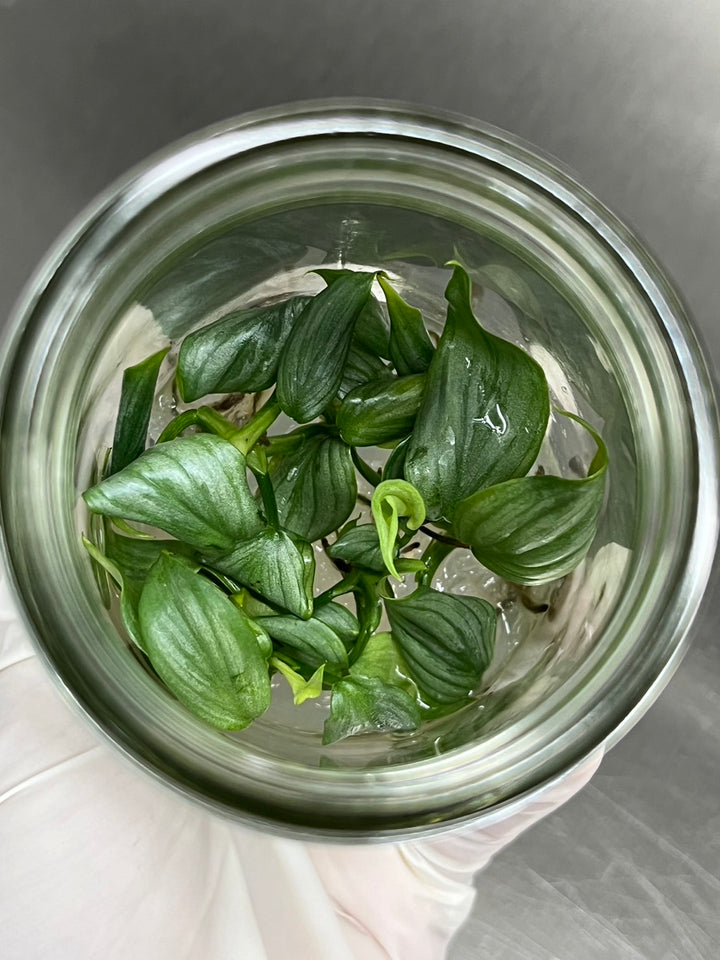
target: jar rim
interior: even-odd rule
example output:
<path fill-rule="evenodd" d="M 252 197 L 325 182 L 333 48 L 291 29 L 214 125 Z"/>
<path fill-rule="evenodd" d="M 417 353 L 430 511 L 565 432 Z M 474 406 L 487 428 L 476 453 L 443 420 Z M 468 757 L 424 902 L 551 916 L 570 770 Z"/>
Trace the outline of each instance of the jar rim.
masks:
<path fill-rule="evenodd" d="M 575 219 L 625 266 L 652 307 L 675 359 L 692 414 L 695 447 L 696 508 L 692 530 L 687 531 L 681 577 L 675 585 L 672 603 L 664 610 L 673 623 L 672 638 L 658 664 L 610 716 L 595 702 L 591 710 L 554 735 L 555 760 L 538 766 L 537 751 L 528 742 L 515 759 L 518 781 L 517 794 L 481 811 L 485 820 L 517 803 L 518 798 L 553 781 L 598 746 L 614 744 L 645 712 L 671 677 L 687 648 L 687 633 L 710 576 L 718 532 L 718 418 L 710 376 L 696 336 L 682 306 L 665 275 L 643 244 L 563 167 L 518 138 L 496 128 L 456 114 L 383 100 L 334 99 L 302 102 L 258 111 L 211 126 L 162 150 L 115 182 L 78 216 L 48 254 L 25 289 L 13 313 L 0 369 L 0 425 L 5 433 L 5 407 L 12 380 L 12 363 L 31 316 L 64 262 L 92 228 L 110 225 L 120 209 L 126 221 L 138 216 L 158 198 L 226 158 L 291 141 L 348 134 L 404 140 L 479 157 L 527 181 Z M 158 775 L 153 763 L 133 744 L 120 740 L 82 699 L 43 652 L 52 672 L 95 722 L 120 747 Z M 373 773 L 374 789 L 403 782 L 413 763 Z M 4 490 L 0 502 L 0 548 L 5 566 L 14 574 L 13 556 L 4 531 L 7 502 Z M 471 744 L 460 750 L 467 780 L 483 765 L 484 753 Z M 391 838 L 438 829 L 429 823 L 405 823 L 386 831 Z M 25 587 L 13 576 L 15 591 L 31 634 L 38 630 L 24 600 Z M 304 828 L 340 839 L 369 832 L 348 827 L 326 831 L 306 824 Z M 348 784 L 367 785 L 367 777 L 363 771 L 342 771 Z M 205 794 L 185 781 L 184 789 L 205 799 Z M 278 817 L 270 824 L 275 830 L 287 829 Z M 457 824 L 467 818 L 459 811 L 450 819 Z M 264 818 L 256 812 L 249 817 L 256 823 Z M 434 764 L 434 776 L 441 772 L 443 763 Z M 325 781 L 327 771 L 318 771 L 318 781 Z M 289 828 L 295 836 L 302 825 Z M 468 814 L 477 820 L 481 810 Z"/>

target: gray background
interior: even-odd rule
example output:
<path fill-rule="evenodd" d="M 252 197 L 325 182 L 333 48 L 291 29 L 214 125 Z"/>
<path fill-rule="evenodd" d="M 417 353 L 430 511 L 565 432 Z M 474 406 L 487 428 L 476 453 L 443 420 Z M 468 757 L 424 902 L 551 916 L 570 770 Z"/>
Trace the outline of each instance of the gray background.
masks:
<path fill-rule="evenodd" d="M 585 0 L 305 0 L 0 0 L 0 316 L 3 320 L 34 264 L 71 217 L 115 176 L 165 143 L 212 121 L 256 107 L 307 97 L 353 94 L 407 99 L 465 112 L 513 131 L 564 160 L 598 196 L 636 227 L 673 275 L 700 327 L 715 367 L 720 356 L 717 296 L 720 261 L 720 5 L 712 0 L 628 0 L 602 3 Z M 695 630 L 695 645 L 661 700 L 609 757 L 584 793 L 503 852 L 477 880 L 478 898 L 472 917 L 450 948 L 454 960 L 484 957 L 505 960 L 709 960 L 720 954 L 720 658 L 715 587 L 707 597 Z"/>

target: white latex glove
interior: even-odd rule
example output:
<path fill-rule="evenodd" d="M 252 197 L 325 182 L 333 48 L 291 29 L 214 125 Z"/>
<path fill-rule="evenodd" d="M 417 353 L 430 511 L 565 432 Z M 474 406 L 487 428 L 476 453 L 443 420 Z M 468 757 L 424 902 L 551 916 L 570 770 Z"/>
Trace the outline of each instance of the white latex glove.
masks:
<path fill-rule="evenodd" d="M 393 845 L 347 846 L 308 844 L 265 836 L 213 815 L 155 783 L 100 740 L 63 701 L 33 651 L 25 631 L 17 621 L 5 580 L 0 572 L 0 957 L 8 960 L 288 960 L 442 960 L 449 939 L 472 907 L 472 875 L 519 833 L 564 802 L 585 784 L 601 761 L 598 753 L 567 779 L 536 797 L 523 811 L 490 828 L 466 830 L 434 840 Z"/>

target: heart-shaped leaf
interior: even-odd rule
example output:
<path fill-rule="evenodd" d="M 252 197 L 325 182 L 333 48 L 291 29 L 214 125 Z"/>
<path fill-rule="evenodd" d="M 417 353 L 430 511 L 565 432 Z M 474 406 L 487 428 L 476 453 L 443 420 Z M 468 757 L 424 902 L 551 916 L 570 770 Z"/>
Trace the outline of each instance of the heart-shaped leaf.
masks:
<path fill-rule="evenodd" d="M 154 668 L 172 693 L 195 714 L 215 726 L 224 729 L 242 729 L 267 709 L 271 695 L 268 669 L 255 635 L 243 613 L 214 585 L 188 568 L 182 561 L 164 553 L 150 571 L 139 602 L 139 622 L 147 653 Z"/>
<path fill-rule="evenodd" d="M 386 609 L 394 638 L 403 654 L 412 678 L 423 693 L 433 701 L 440 703 L 450 703 L 466 698 L 479 682 L 492 657 L 495 642 L 496 616 L 494 608 L 483 599 L 442 593 L 422 586 L 408 597 L 386 601 Z"/>
<path fill-rule="evenodd" d="M 372 497 L 371 508 L 377 530 L 380 548 L 384 563 L 391 575 L 399 580 L 400 576 L 395 563 L 396 542 L 400 517 L 407 517 L 407 527 L 411 530 L 417 529 L 425 520 L 425 506 L 419 493 L 411 484 L 403 480 L 385 480 L 378 485 Z"/>
<path fill-rule="evenodd" d="M 604 498 L 608 459 L 606 447 L 598 434 L 582 418 L 565 414 L 585 426 L 595 439 L 598 449 L 585 479 L 569 479 L 548 475 L 519 478 L 482 490 L 461 503 L 456 510 L 453 529 L 461 539 L 470 544 L 477 559 L 484 565 L 509 581 L 526 585 L 546 583 L 564 576 L 577 566 L 589 548 L 595 536 Z"/>
<path fill-rule="evenodd" d="M 314 541 L 327 535 L 345 522 L 355 506 L 357 494 L 357 482 L 349 448 L 341 439 L 324 432 L 309 437 L 297 451 L 272 458 L 270 471 L 280 522 L 285 529 L 309 541 Z"/>
<path fill-rule="evenodd" d="M 339 560 L 378 573 L 385 573 L 385 567 L 377 529 L 374 524 L 360 524 L 356 526 L 351 526 L 341 532 L 336 541 L 326 549 L 330 559 Z"/>
<path fill-rule="evenodd" d="M 434 348 L 427 331 L 420 311 L 406 303 L 394 289 L 387 278 L 381 275 L 378 280 L 385 295 L 391 325 L 389 349 L 391 359 L 399 374 L 406 375 L 425 372 L 429 366 L 434 352 Z"/>
<path fill-rule="evenodd" d="M 277 381 L 277 395 L 283 411 L 300 423 L 308 422 L 318 415 L 333 400 L 339 389 L 357 318 L 367 302 L 374 277 L 373 273 L 348 272 L 313 298 L 292 328 L 280 360 Z"/>
<path fill-rule="evenodd" d="M 324 725 L 323 744 L 327 745 L 350 736 L 372 732 L 411 732 L 419 727 L 421 720 L 420 706 L 414 698 L 403 689 L 395 685 L 387 684 L 376 678 L 354 676 L 335 683 L 332 690 L 330 714 Z"/>
<path fill-rule="evenodd" d="M 549 395 L 544 373 L 538 364 L 520 348 L 483 330 L 472 313 L 470 280 L 464 269 L 456 264 L 445 294 L 449 305 L 446 325 L 427 373 L 426 388 L 406 457 L 404 475 L 422 494 L 430 518 L 451 517 L 457 504 L 478 490 L 526 473 L 537 456 L 549 419 Z"/>
<path fill-rule="evenodd" d="M 179 390 L 184 400 L 190 402 L 208 394 L 236 392 L 259 392 L 269 387 L 275 382 L 280 357 L 294 322 L 313 298 L 305 296 L 296 296 L 278 304 L 260 308 L 233 312 L 185 336 L 179 353 L 176 377 Z"/>
<path fill-rule="evenodd" d="M 344 441 L 353 446 L 368 446 L 381 444 L 407 436 L 412 430 L 423 396 L 425 376 L 420 374 L 403 377 L 385 378 L 374 380 L 356 388 L 345 396 L 337 413 L 336 424 Z"/>
<path fill-rule="evenodd" d="M 144 451 L 154 398 L 155 388 L 160 367 L 169 349 L 169 346 L 124 371 L 118 415 L 116 422 L 110 464 L 109 473 L 113 474 L 122 469 L 134 460 Z"/>
<path fill-rule="evenodd" d="M 309 618 L 313 608 L 312 580 L 314 573 L 314 557 L 311 546 L 309 554 L 303 542 L 297 542 L 283 531 L 267 527 L 254 536 L 241 542 L 230 552 L 221 556 L 213 555 L 208 558 L 208 565 L 231 577 L 239 583 L 249 588 L 266 600 L 298 617 Z"/>
<path fill-rule="evenodd" d="M 247 483 L 245 458 L 231 443 L 211 435 L 200 434 L 160 444 L 146 451 L 121 471 L 107 478 L 84 493 L 83 497 L 90 511 L 147 524 L 160 529 L 200 550 L 229 550 L 237 541 L 251 536 L 261 528 L 262 522 L 257 506 Z"/>
<path fill-rule="evenodd" d="M 308 620 L 302 620 L 292 617 L 282 615 L 278 616 L 258 618 L 258 621 L 274 641 L 291 650 L 298 659 L 309 666 L 315 668 L 325 663 L 345 670 L 348 665 L 347 652 L 342 640 L 330 626 L 315 617 Z"/>

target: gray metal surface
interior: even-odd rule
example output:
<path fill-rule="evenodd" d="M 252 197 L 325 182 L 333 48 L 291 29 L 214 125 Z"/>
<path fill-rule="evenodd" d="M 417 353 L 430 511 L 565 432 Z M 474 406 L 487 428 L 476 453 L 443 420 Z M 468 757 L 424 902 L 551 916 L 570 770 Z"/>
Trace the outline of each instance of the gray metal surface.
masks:
<path fill-rule="evenodd" d="M 96 192 L 133 163 L 182 134 L 246 109 L 307 97 L 350 94 L 401 98 L 462 111 L 514 131 L 564 160 L 596 194 L 637 228 L 673 275 L 695 317 L 716 367 L 720 354 L 718 311 L 720 235 L 720 6 L 713 0 L 613 0 L 601 4 L 583 0 L 361 0 L 201 0 L 0 0 L 0 317 L 4 319 L 23 282 L 58 231 Z M 450 948 L 454 960 L 708 960 L 720 955 L 720 664 L 717 601 L 708 596 L 696 628 L 694 647 L 660 701 L 607 759 L 583 794 L 503 852 L 477 882 L 478 898 L 472 917 Z"/>

